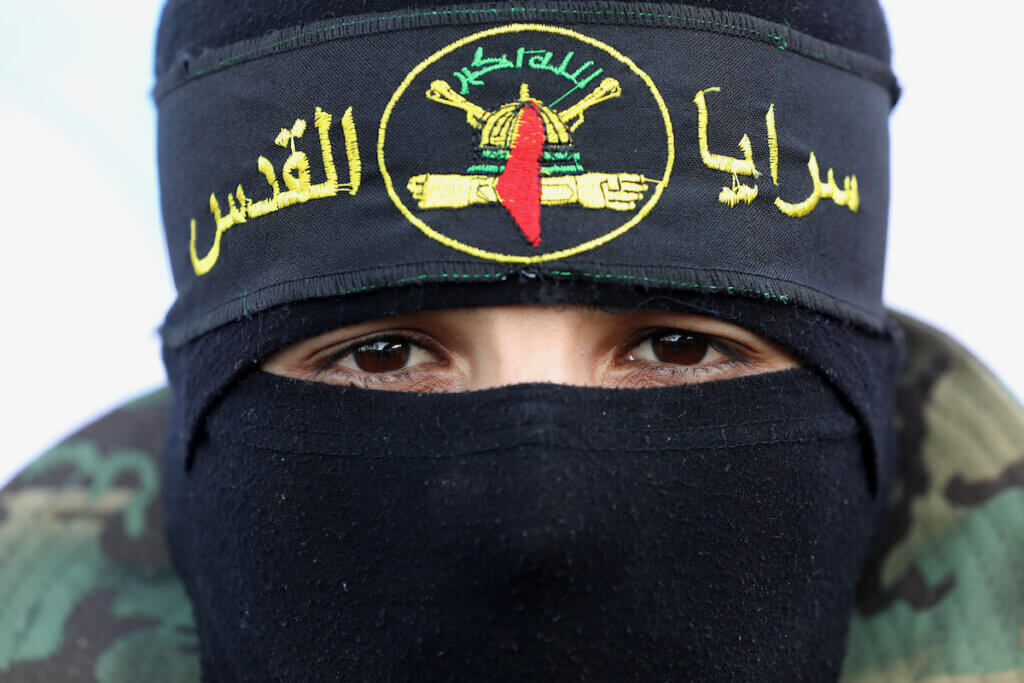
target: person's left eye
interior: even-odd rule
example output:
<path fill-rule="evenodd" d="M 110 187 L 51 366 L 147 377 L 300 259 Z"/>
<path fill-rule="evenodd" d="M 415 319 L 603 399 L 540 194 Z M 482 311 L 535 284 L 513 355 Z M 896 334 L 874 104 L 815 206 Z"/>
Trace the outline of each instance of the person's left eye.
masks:
<path fill-rule="evenodd" d="M 673 383 L 678 380 L 691 381 L 715 374 L 726 375 L 734 373 L 749 364 L 748 358 L 737 346 L 719 337 L 687 330 L 666 328 L 646 332 L 629 350 L 625 357 L 624 367 L 644 376 L 640 378 L 630 378 L 630 382 L 644 382 L 651 380 L 660 383 L 659 376 Z"/>
<path fill-rule="evenodd" d="M 646 336 L 630 353 L 631 359 L 685 366 L 692 366 L 716 360 L 724 355 L 713 346 L 708 336 L 684 330 L 660 330 Z"/>

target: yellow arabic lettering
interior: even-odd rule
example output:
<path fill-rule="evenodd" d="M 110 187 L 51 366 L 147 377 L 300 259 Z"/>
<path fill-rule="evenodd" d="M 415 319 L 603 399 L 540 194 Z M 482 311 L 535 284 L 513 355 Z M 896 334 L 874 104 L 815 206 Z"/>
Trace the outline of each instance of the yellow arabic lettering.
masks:
<path fill-rule="evenodd" d="M 272 190 L 272 197 L 253 203 L 249 206 L 248 215 L 251 217 L 258 217 L 277 210 L 279 208 L 278 201 L 280 193 L 280 188 L 276 176 L 275 170 L 271 162 L 265 157 L 261 155 L 257 160 L 257 168 L 265 177 Z"/>
<path fill-rule="evenodd" d="M 738 175 L 748 175 L 756 178 L 761 176 L 754 163 L 751 141 L 745 133 L 739 142 L 739 146 L 744 155 L 744 160 L 710 152 L 708 140 L 708 111 L 704 94 L 711 92 L 720 92 L 720 88 L 712 87 L 698 92 L 694 99 L 698 112 L 698 140 L 701 157 L 705 166 L 715 170 L 731 173 L 733 177 L 733 187 L 722 187 L 719 197 L 721 203 L 734 207 L 741 201 L 749 205 L 758 194 L 758 186 L 751 186 L 740 183 Z"/>
<path fill-rule="evenodd" d="M 833 169 L 829 169 L 827 173 L 827 181 L 823 183 L 820 178 L 820 170 L 815 154 L 811 151 L 808 163 L 808 168 L 813 187 L 811 194 L 808 198 L 798 203 L 792 203 L 786 202 L 780 198 L 776 198 L 775 205 L 783 213 L 792 217 L 802 217 L 811 213 L 817 206 L 821 199 L 832 199 L 838 206 L 846 206 L 854 213 L 858 212 L 860 202 L 858 181 L 855 175 L 844 177 L 844 189 L 839 189 L 835 182 Z"/>
<path fill-rule="evenodd" d="M 361 183 L 361 162 L 351 106 L 341 118 L 349 175 L 348 183 L 339 184 L 329 134 L 332 116 L 316 106 L 314 121 L 321 147 L 323 165 L 326 181 L 312 185 L 308 156 L 295 148 L 295 140 L 303 136 L 306 128 L 306 121 L 298 118 L 291 129 L 282 129 L 275 139 L 275 143 L 292 151 L 282 166 L 282 174 L 287 190 L 282 192 L 272 163 L 262 155 L 257 158 L 257 168 L 271 187 L 271 197 L 255 202 L 246 197 L 241 184 L 236 188 L 237 205 L 232 195 L 228 195 L 229 212 L 223 217 L 219 203 L 214 193 L 210 197 L 210 208 L 216 227 L 213 244 L 208 252 L 201 259 L 196 252 L 196 220 L 192 219 L 190 225 L 190 258 L 196 274 L 200 276 L 210 271 L 219 258 L 222 235 L 232 226 L 295 204 L 319 198 L 334 196 L 343 190 L 354 196 Z"/>
<path fill-rule="evenodd" d="M 709 151 L 708 136 L 708 112 L 705 100 L 705 93 L 712 92 L 720 92 L 720 88 L 713 87 L 698 92 L 694 99 L 698 112 L 698 132 L 699 146 L 702 159 L 706 166 L 713 169 L 737 175 L 749 175 L 756 178 L 760 176 L 754 164 L 751 143 L 749 138 L 745 133 L 738 145 L 745 156 L 743 160 L 718 154 L 713 154 Z"/>
<path fill-rule="evenodd" d="M 856 175 L 850 176 L 844 176 L 844 187 L 841 191 L 836 184 L 834 179 L 833 170 L 830 168 L 828 172 L 828 180 L 823 190 L 831 189 L 830 193 L 823 193 L 823 197 L 830 198 L 839 206 L 845 206 L 855 213 L 858 211 L 860 202 L 858 181 Z"/>
<path fill-rule="evenodd" d="M 778 169 L 779 159 L 778 140 L 776 128 L 774 109 L 774 103 L 772 103 L 766 115 L 767 136 L 769 147 L 770 166 L 772 179 L 775 186 L 779 186 L 778 177 Z"/>
<path fill-rule="evenodd" d="M 751 187 L 740 183 L 737 176 L 733 174 L 733 188 L 723 187 L 719 195 L 720 202 L 733 208 L 742 202 L 749 205 L 758 195 L 758 186 Z"/>
<path fill-rule="evenodd" d="M 818 163 L 816 159 L 815 154 L 811 151 L 808 166 L 813 186 L 813 189 L 809 197 L 801 202 L 797 203 L 790 203 L 786 202 L 780 198 L 776 198 L 775 203 L 776 207 L 785 214 L 792 217 L 802 217 L 811 213 L 817 206 L 822 196 L 822 184 L 820 178 Z"/>
<path fill-rule="evenodd" d="M 349 182 L 339 184 L 328 133 L 332 122 L 332 116 L 318 107 L 315 112 L 314 123 L 318 130 L 325 170 L 328 183 L 321 183 L 323 189 L 313 188 L 314 196 L 328 196 L 327 191 L 331 186 L 337 191 L 345 191 L 354 196 L 360 187 L 361 179 L 361 161 L 351 106 L 344 112 L 341 123 L 349 175 Z"/>
<path fill-rule="evenodd" d="M 204 274 L 210 270 L 219 257 L 222 234 L 235 224 L 245 223 L 245 207 L 249 201 L 245 196 L 240 184 L 236 190 L 238 201 L 237 206 L 229 193 L 228 197 L 229 211 L 226 216 L 222 216 L 220 206 L 215 194 L 211 193 L 209 200 L 210 210 L 214 218 L 216 228 L 213 245 L 204 257 L 198 258 L 195 247 L 196 235 L 196 220 L 191 218 L 190 229 L 190 255 L 194 269 L 198 275 Z"/>
<path fill-rule="evenodd" d="M 758 185 L 751 187 L 739 182 L 739 174 L 760 177 L 753 160 L 752 146 L 748 136 L 744 135 L 738 144 L 745 158 L 741 159 L 710 153 L 707 132 L 709 118 L 705 98 L 707 92 L 721 92 L 718 86 L 699 91 L 694 99 L 698 112 L 698 137 L 701 157 L 706 167 L 733 174 L 732 187 L 722 187 L 718 198 L 721 203 L 733 208 L 741 203 L 750 204 L 758 197 Z M 807 198 L 799 202 L 791 203 L 777 197 L 774 203 L 781 212 L 792 217 L 803 217 L 813 212 L 822 199 L 831 199 L 836 205 L 848 207 L 852 212 L 858 212 L 860 201 L 858 180 L 856 175 L 844 177 L 842 188 L 836 183 L 833 169 L 828 168 L 826 181 L 822 182 L 818 163 L 815 153 L 811 151 L 808 163 L 808 168 L 812 183 L 812 191 Z M 779 167 L 780 155 L 774 103 L 767 110 L 765 117 L 771 176 L 774 185 L 779 187 Z"/>
<path fill-rule="evenodd" d="M 282 129 L 275 143 L 285 148 L 290 145 L 291 151 L 282 168 L 282 174 L 285 184 L 288 188 L 289 200 L 293 194 L 295 202 L 302 201 L 300 197 L 311 186 L 311 173 L 307 155 L 303 152 L 295 150 L 295 140 L 301 137 L 304 133 L 306 124 L 304 120 L 298 119 L 291 130 Z"/>

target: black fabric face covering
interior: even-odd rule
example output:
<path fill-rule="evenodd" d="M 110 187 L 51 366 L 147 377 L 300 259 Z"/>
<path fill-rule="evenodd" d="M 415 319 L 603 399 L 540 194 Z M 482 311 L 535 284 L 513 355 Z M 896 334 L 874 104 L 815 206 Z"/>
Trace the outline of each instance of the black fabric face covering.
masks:
<path fill-rule="evenodd" d="M 196 607 L 205 680 L 738 680 L 829 680 L 839 672 L 854 584 L 874 527 L 858 423 L 814 370 L 799 369 L 692 386 L 637 390 L 525 385 L 460 394 L 406 394 L 309 383 L 253 371 L 242 378 L 204 420 L 192 469 L 171 468 L 169 532 Z"/>
<path fill-rule="evenodd" d="M 829 680 L 839 671 L 856 580 L 885 500 L 895 458 L 891 445 L 892 386 L 901 358 L 900 338 L 871 335 L 804 309 L 731 297 L 689 296 L 602 287 L 578 287 L 531 278 L 486 286 L 433 286 L 298 303 L 251 317 L 164 354 L 175 397 L 164 469 L 164 510 L 172 557 L 194 602 L 205 680 Z M 532 384 L 471 393 L 419 395 L 315 384 L 264 374 L 257 365 L 275 350 L 300 339 L 368 318 L 452 306 L 550 302 L 692 311 L 740 324 L 791 349 L 808 368 L 684 387 L 622 391 Z"/>

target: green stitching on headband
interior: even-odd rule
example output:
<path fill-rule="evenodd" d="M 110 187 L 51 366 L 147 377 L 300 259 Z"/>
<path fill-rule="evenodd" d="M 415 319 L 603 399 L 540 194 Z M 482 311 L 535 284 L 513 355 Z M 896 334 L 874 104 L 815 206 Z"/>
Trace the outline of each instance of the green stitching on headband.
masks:
<path fill-rule="evenodd" d="M 310 36 L 326 33 L 346 27 L 377 22 L 383 19 L 413 19 L 422 17 L 444 15 L 469 15 L 526 13 L 576 15 L 597 15 L 665 19 L 684 22 L 710 28 L 744 32 L 757 37 L 774 41 L 780 50 L 788 50 L 789 43 L 786 37 L 739 25 L 676 15 L 669 13 L 657 13 L 632 10 L 593 10 L 517 7 L 504 8 L 436 10 L 403 14 L 396 14 L 335 23 L 295 35 L 239 54 L 222 60 L 214 66 L 199 70 L 187 76 L 165 90 L 171 90 L 193 79 L 262 52 L 266 52 Z M 813 58 L 851 72 L 852 66 L 834 60 L 821 53 L 811 53 Z"/>

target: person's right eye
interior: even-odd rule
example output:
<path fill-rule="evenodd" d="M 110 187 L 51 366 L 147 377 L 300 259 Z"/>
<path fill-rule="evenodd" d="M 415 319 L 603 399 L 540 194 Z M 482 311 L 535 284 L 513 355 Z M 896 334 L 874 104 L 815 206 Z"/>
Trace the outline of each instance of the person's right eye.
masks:
<path fill-rule="evenodd" d="M 337 349 L 328 350 L 317 364 L 317 374 L 321 376 L 329 375 L 334 379 L 364 383 L 388 382 L 408 378 L 411 374 L 439 364 L 439 355 L 408 334 L 389 333 L 364 338 L 349 342 Z"/>

